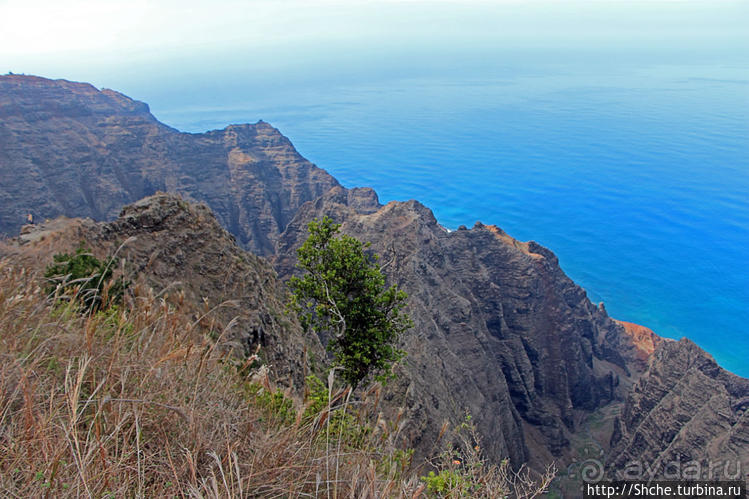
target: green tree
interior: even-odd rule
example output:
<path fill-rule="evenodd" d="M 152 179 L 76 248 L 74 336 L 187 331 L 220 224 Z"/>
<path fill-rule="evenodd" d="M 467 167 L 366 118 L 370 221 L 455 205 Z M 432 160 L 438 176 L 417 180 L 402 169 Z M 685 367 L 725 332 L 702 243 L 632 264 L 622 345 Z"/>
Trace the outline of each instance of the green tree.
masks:
<path fill-rule="evenodd" d="M 308 224 L 309 237 L 298 250 L 298 267 L 306 272 L 300 277 L 292 277 L 289 284 L 292 291 L 291 305 L 299 314 L 306 329 L 313 328 L 325 342 L 334 359 L 334 365 L 341 368 L 343 378 L 354 388 L 371 374 L 383 380 L 392 374 L 392 365 L 405 354 L 396 347 L 398 339 L 413 324 L 404 310 L 407 295 L 394 285 L 386 287 L 385 278 L 377 264 L 378 256 L 365 251 L 371 245 L 346 235 L 338 235 L 340 224 L 336 224 L 327 216 L 320 221 L 316 219 Z"/>

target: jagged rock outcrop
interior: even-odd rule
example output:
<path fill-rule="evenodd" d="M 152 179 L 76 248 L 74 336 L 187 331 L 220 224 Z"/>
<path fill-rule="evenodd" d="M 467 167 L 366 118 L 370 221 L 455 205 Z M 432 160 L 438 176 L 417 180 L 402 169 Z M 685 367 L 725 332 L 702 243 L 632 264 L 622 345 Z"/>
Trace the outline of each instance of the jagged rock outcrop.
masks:
<path fill-rule="evenodd" d="M 177 192 L 189 199 L 207 202 L 223 226 L 236 236 L 242 246 L 258 254 L 269 255 L 277 237 L 302 203 L 316 198 L 338 183 L 335 179 L 300 156 L 285 137 L 267 123 L 236 125 L 201 134 L 182 133 L 158 122 L 150 113 L 147 105 L 110 90 L 98 90 L 90 84 L 19 75 L 0 75 L 0 232 L 13 237 L 31 213 L 37 220 L 59 216 L 88 217 L 98 220 L 112 220 L 123 206 L 159 191 Z"/>
<path fill-rule="evenodd" d="M 324 352 L 315 338 L 303 334 L 297 322 L 283 314 L 286 291 L 267 261 L 240 248 L 230 234 L 222 228 L 209 208 L 202 204 L 189 204 L 176 195 L 160 193 L 124 207 L 117 219 L 107 223 L 90 220 L 61 218 L 32 227 L 19 237 L 0 244 L 0 256 L 42 271 L 58 252 L 72 252 L 82 244 L 102 258 L 116 253 L 118 262 L 124 262 L 124 275 L 136 283 L 142 281 L 162 297 L 170 296 L 173 301 L 186 301 L 192 304 L 191 309 L 200 311 L 193 319 L 210 327 L 221 341 L 248 355 L 257 351 L 275 379 L 280 383 L 298 390 L 303 388 L 308 350 L 319 358 Z"/>
<path fill-rule="evenodd" d="M 399 404 L 407 408 L 409 438 L 419 449 L 419 443 L 435 441 L 444 420 L 459 421 L 466 410 L 471 413 L 485 442 L 485 448 L 493 458 L 508 456 L 516 463 L 543 462 L 566 454 L 569 434 L 576 430 L 575 411 L 591 411 L 623 394 L 629 378 L 625 359 L 610 340 L 628 341 L 621 327 L 587 299 L 585 292 L 563 274 L 553 253 L 535 243 L 521 243 L 497 228 L 477 223 L 473 229 L 449 232 L 438 224 L 431 211 L 416 201 L 394 202 L 380 207 L 370 189 L 351 191 L 338 187 L 314 202 L 305 204 L 279 240 L 276 267 L 283 277 L 293 273 L 294 251 L 306 238 L 306 222 L 327 215 L 342 224 L 342 232 L 372 243 L 372 249 L 381 255 L 386 274 L 409 294 L 410 311 L 416 326 L 405 337 L 405 350 L 409 353 L 396 388 L 391 390 Z"/>
<path fill-rule="evenodd" d="M 749 379 L 740 378 L 719 367 L 713 358 L 688 339 L 660 343 L 650 358 L 649 369 L 632 388 L 616 424 L 612 442 L 611 460 L 608 465 L 610 472 L 621 477 L 668 478 L 694 478 L 696 471 L 699 478 L 727 479 L 743 478 L 749 471 Z"/>

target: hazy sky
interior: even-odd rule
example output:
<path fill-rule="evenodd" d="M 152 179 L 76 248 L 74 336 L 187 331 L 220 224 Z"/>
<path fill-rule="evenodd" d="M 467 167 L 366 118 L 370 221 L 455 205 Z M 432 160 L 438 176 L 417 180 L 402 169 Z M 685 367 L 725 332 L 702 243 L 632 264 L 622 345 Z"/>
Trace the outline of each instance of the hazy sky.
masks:
<path fill-rule="evenodd" d="M 650 0 L 642 3 L 624 0 L 572 1 L 511 0 L 497 1 L 470 0 L 461 2 L 405 0 L 254 0 L 250 1 L 224 0 L 211 2 L 190 0 L 147 1 L 143 0 L 112 1 L 102 0 L 0 0 L 0 69 L 27 71 L 63 63 L 111 64 L 190 56 L 190 54 L 247 50 L 261 51 L 282 47 L 302 47 L 316 44 L 333 46 L 340 43 L 425 44 L 440 40 L 445 43 L 474 43 L 482 40 L 537 44 L 605 39 L 621 43 L 668 43 L 671 36 L 684 37 L 685 33 L 697 40 L 736 38 L 745 40 L 749 17 L 749 1 Z"/>

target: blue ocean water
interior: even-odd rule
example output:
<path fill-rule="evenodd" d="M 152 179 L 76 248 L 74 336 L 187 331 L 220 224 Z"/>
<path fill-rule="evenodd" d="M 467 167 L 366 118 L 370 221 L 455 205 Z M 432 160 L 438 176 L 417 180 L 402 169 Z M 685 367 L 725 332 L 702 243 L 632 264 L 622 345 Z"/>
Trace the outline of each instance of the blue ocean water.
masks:
<path fill-rule="evenodd" d="M 450 229 L 480 221 L 498 225 L 516 238 L 537 241 L 555 251 L 568 275 L 585 289 L 593 302 L 604 301 L 611 316 L 650 327 L 661 335 L 673 338 L 688 337 L 710 352 L 722 366 L 749 378 L 749 65 L 746 60 L 668 63 L 628 61 L 544 62 L 497 58 L 473 71 L 372 72 L 378 77 L 343 80 L 336 75 L 285 75 L 283 81 L 247 76 L 224 92 L 191 93 L 191 100 L 148 98 L 157 117 L 178 129 L 197 132 L 239 122 L 268 121 L 290 138 L 300 153 L 335 176 L 346 186 L 374 186 L 382 201 L 417 199 L 432 208 L 439 221 Z"/>

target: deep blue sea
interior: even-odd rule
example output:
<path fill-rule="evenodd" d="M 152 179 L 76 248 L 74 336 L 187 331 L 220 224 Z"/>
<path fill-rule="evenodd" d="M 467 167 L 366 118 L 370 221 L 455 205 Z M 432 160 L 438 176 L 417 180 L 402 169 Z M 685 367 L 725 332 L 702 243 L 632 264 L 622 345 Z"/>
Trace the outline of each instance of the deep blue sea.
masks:
<path fill-rule="evenodd" d="M 132 92 L 131 96 L 149 101 L 156 117 L 180 130 L 198 132 L 240 122 L 268 121 L 291 139 L 300 153 L 338 178 L 346 186 L 372 186 L 382 201 L 416 199 L 431 207 L 441 224 L 452 229 L 479 221 L 499 226 L 518 239 L 537 241 L 556 252 L 566 273 L 584 288 L 593 302 L 604 301 L 610 316 L 650 327 L 659 334 L 671 338 L 688 337 L 710 352 L 722 366 L 749 378 L 749 61 L 745 58 L 660 58 L 589 55 L 558 60 L 548 54 L 543 58 L 496 55 L 459 69 L 438 64 L 415 71 L 386 61 L 368 61 L 376 68 L 364 74 L 291 71 L 272 77 L 247 73 L 218 89 L 214 86 L 149 96 Z M 393 71 L 375 70 L 386 63 Z"/>

